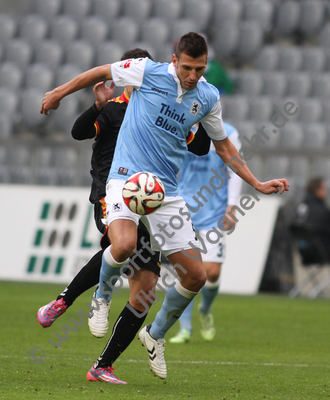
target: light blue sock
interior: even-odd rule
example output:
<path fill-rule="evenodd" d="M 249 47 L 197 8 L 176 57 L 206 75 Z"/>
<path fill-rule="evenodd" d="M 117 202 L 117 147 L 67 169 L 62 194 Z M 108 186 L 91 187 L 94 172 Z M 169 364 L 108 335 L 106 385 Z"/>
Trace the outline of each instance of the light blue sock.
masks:
<path fill-rule="evenodd" d="M 183 312 L 179 320 L 180 324 L 180 329 L 186 329 L 191 335 L 192 333 L 192 315 L 194 303 L 194 299 L 193 299 L 186 308 Z"/>
<path fill-rule="evenodd" d="M 218 293 L 219 289 L 219 285 L 215 287 L 209 287 L 203 286 L 203 287 L 201 291 L 202 295 L 202 300 L 200 309 L 200 313 L 205 315 L 210 313 L 212 304 Z"/>
<path fill-rule="evenodd" d="M 164 302 L 163 303 L 161 309 L 157 314 L 155 320 L 152 324 L 149 333 L 154 339 L 159 339 L 164 338 L 167 332 L 178 319 L 182 313 L 192 300 L 198 292 L 193 292 L 183 288 L 180 282 L 176 281 L 175 285 L 169 288 L 166 293 Z"/>
<path fill-rule="evenodd" d="M 110 251 L 111 245 L 103 252 L 102 259 L 102 264 L 100 272 L 100 277 L 99 286 L 96 292 L 96 298 L 103 298 L 110 302 L 112 296 L 113 288 L 116 282 L 119 278 L 122 272 L 121 266 L 128 264 L 128 259 L 121 263 L 116 262 L 112 256 Z"/>

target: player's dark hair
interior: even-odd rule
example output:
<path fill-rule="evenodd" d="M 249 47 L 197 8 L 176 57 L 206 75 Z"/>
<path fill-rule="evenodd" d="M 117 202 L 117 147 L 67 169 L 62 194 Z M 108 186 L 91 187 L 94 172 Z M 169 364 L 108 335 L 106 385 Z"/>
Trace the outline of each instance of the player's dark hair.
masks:
<path fill-rule="evenodd" d="M 129 50 L 125 52 L 121 58 L 121 60 L 133 59 L 138 58 L 144 58 L 146 57 L 152 60 L 154 59 L 152 57 L 147 50 L 143 50 L 139 48 L 134 48 L 136 49 Z"/>
<path fill-rule="evenodd" d="M 204 37 L 194 32 L 189 32 L 181 37 L 178 42 L 176 48 L 175 55 L 176 53 L 177 58 L 180 58 L 180 55 L 183 53 L 193 58 L 197 58 L 204 55 L 208 55 L 208 49 L 207 44 Z"/>
<path fill-rule="evenodd" d="M 307 185 L 306 191 L 311 194 L 314 194 L 315 196 L 316 191 L 321 188 L 322 184 L 324 181 L 325 180 L 321 177 L 317 177 L 310 180 Z"/>

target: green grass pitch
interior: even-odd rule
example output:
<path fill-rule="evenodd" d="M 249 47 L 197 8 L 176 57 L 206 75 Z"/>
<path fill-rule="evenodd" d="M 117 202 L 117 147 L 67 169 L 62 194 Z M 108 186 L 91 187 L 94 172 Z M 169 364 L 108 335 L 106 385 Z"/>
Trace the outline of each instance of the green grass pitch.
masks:
<path fill-rule="evenodd" d="M 135 339 L 131 345 L 115 364 L 117 377 L 128 381 L 128 385 L 114 385 L 98 382 L 86 382 L 86 373 L 101 352 L 109 336 L 99 340 L 90 335 L 85 316 L 83 325 L 77 327 L 77 332 L 68 331 L 68 341 L 63 341 L 61 347 L 55 348 L 49 341 L 59 342 L 54 333 L 63 335 L 61 328 L 65 324 L 75 327 L 70 321 L 80 309 L 88 311 L 85 303 L 91 301 L 92 289 L 80 297 L 70 309 L 49 328 L 44 329 L 36 322 L 36 313 L 39 307 L 54 299 L 62 290 L 64 285 L 0 282 L 0 399 L 86 399 L 90 400 L 117 399 L 201 399 L 205 400 L 254 399 L 313 400 L 330 398 L 330 300 L 290 299 L 284 296 L 259 295 L 255 296 L 237 296 L 221 295 L 215 301 L 213 311 L 216 323 L 217 335 L 213 342 L 204 342 L 200 336 L 196 301 L 193 325 L 194 329 L 192 342 L 184 345 L 167 344 L 165 354 L 168 370 L 168 378 L 164 381 L 154 377 L 149 370 L 146 353 L 139 340 Z M 115 295 L 110 314 L 111 327 L 128 298 L 128 290 L 122 290 L 120 297 Z M 28 352 L 35 347 L 43 348 L 47 359 L 41 364 L 32 363 Z M 146 322 L 151 322 L 160 306 L 160 302 L 151 309 Z M 168 334 L 170 338 L 178 329 L 177 323 Z M 35 358 L 41 357 L 41 350 L 34 354 Z"/>

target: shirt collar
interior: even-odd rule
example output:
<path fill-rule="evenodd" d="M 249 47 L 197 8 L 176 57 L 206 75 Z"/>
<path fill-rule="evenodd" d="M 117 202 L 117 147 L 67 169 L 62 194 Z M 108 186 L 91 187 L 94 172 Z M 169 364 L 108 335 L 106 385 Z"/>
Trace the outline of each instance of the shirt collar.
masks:
<path fill-rule="evenodd" d="M 128 104 L 129 102 L 129 98 L 125 93 L 124 91 L 121 95 L 120 97 L 119 95 L 119 100 L 120 100 Z"/>
<path fill-rule="evenodd" d="M 176 70 L 174 66 L 173 62 L 169 64 L 168 69 L 168 73 L 172 75 L 173 77 L 173 78 L 177 84 L 177 94 L 178 96 L 176 101 L 179 103 L 183 102 L 182 101 L 183 94 L 184 95 L 187 91 L 186 89 L 182 88 L 180 81 L 176 73 Z"/>

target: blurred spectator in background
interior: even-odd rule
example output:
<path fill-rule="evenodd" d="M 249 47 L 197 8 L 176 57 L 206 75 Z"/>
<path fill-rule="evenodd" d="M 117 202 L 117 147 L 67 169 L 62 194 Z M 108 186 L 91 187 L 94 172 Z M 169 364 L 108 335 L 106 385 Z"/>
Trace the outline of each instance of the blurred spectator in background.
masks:
<path fill-rule="evenodd" d="M 316 233 L 320 241 L 324 246 L 330 258 L 330 210 L 326 203 L 326 201 L 328 194 L 326 182 L 322 177 L 318 177 L 310 180 L 307 185 L 306 190 L 306 195 L 302 202 L 297 206 L 295 222 L 296 225 L 302 225 L 310 229 Z"/>
<path fill-rule="evenodd" d="M 323 231 L 329 233 L 330 233 L 330 210 L 327 205 L 326 201 L 328 193 L 326 183 L 324 179 L 320 177 L 314 178 L 309 181 L 306 188 L 306 195 L 303 201 L 298 205 L 296 219 L 297 217 L 297 222 L 304 223 L 317 230 L 321 232 Z"/>

